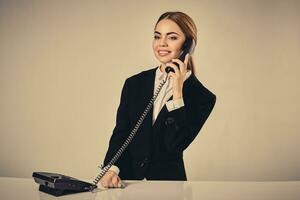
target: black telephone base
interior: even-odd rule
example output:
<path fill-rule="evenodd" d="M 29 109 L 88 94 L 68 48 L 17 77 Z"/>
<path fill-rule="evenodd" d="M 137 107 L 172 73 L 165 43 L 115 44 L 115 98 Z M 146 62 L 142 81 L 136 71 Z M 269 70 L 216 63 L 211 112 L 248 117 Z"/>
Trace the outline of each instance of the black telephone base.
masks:
<path fill-rule="evenodd" d="M 69 190 L 65 190 L 55 189 L 42 185 L 39 186 L 39 191 L 52 195 L 57 197 L 60 196 L 71 194 L 79 193 L 81 192 L 85 192 L 83 191 L 79 191 Z"/>
<path fill-rule="evenodd" d="M 33 172 L 33 177 L 36 183 L 40 184 L 39 189 L 39 191 L 47 193 L 56 196 L 60 196 L 64 195 L 90 191 L 92 189 L 97 188 L 97 186 L 93 184 L 79 180 L 75 178 L 68 176 L 56 173 L 42 172 Z"/>

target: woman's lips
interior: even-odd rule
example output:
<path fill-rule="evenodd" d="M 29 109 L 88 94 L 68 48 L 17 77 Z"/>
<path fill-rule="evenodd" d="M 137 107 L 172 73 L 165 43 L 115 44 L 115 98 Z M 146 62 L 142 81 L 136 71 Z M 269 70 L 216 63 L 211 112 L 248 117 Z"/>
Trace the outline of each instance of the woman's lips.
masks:
<path fill-rule="evenodd" d="M 171 51 L 163 50 L 158 50 L 159 57 L 160 56 L 164 56 L 168 55 Z"/>

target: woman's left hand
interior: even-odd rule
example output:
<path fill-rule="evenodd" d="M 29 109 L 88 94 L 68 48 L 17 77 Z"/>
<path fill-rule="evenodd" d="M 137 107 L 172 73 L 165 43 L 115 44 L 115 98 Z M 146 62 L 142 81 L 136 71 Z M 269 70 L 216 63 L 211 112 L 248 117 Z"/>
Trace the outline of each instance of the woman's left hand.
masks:
<path fill-rule="evenodd" d="M 186 75 L 187 70 L 187 66 L 189 58 L 189 54 L 188 53 L 185 57 L 185 58 L 184 62 L 178 59 L 172 59 L 172 62 L 174 62 L 178 64 L 179 66 L 179 70 L 178 67 L 173 63 L 167 63 L 166 65 L 171 67 L 174 69 L 175 73 L 173 72 L 169 72 L 168 77 L 168 78 L 172 77 L 173 81 L 173 100 L 182 98 L 183 94 L 182 96 L 183 85 Z"/>

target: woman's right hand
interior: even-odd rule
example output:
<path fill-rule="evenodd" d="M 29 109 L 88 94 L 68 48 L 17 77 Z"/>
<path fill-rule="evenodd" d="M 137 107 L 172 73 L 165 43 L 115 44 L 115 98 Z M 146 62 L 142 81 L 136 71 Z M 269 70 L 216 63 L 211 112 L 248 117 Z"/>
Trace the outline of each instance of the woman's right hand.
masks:
<path fill-rule="evenodd" d="M 111 170 L 109 170 L 101 179 L 100 181 L 103 187 L 106 188 L 120 188 L 122 186 L 122 182 L 120 178 L 116 173 L 117 172 L 115 172 Z"/>

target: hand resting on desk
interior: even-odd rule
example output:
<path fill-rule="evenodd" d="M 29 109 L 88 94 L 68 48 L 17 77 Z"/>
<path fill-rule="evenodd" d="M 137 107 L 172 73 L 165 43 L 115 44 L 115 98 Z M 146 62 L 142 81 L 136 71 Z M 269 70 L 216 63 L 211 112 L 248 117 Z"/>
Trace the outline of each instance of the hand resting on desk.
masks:
<path fill-rule="evenodd" d="M 121 188 L 122 186 L 122 182 L 120 178 L 114 171 L 110 170 L 102 177 L 102 179 L 100 181 L 102 186 L 105 188 Z"/>

